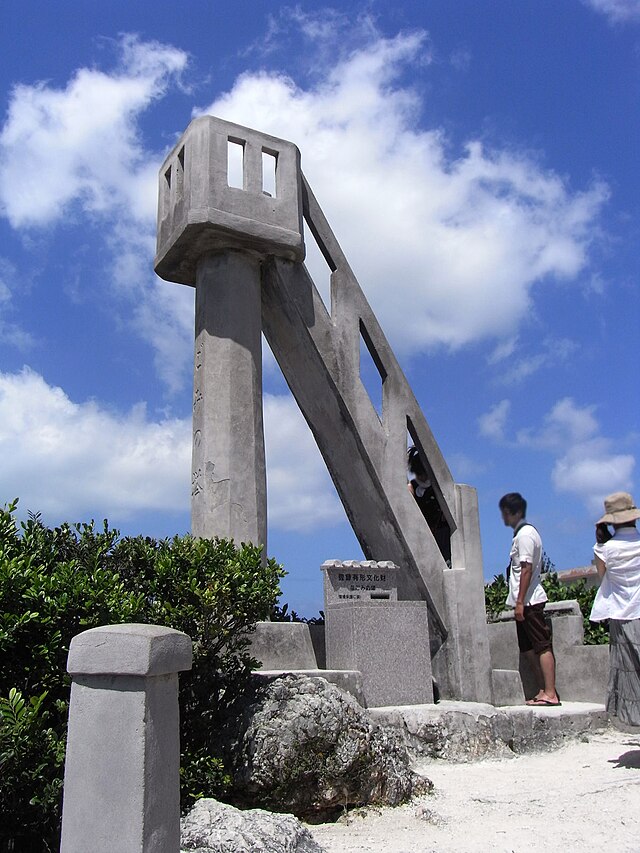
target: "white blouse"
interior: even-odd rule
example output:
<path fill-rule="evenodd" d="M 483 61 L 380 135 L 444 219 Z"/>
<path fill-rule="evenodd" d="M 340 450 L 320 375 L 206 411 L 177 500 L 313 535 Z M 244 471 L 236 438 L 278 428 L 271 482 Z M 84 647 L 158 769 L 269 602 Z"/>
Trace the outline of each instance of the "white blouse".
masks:
<path fill-rule="evenodd" d="M 594 553 L 605 563 L 606 571 L 594 601 L 590 617 L 590 621 L 601 621 L 607 619 L 628 620 L 640 618 L 640 534 L 635 527 L 618 528 L 611 539 L 602 545 L 598 544 L 594 546 Z"/>

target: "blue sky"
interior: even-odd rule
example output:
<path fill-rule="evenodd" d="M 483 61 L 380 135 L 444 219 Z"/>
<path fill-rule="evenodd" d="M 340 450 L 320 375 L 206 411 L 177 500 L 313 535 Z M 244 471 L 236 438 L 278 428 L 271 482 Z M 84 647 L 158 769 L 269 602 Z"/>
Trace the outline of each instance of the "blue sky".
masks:
<path fill-rule="evenodd" d="M 194 115 L 210 112 L 298 143 L 305 172 L 399 358 L 456 478 L 478 488 L 486 577 L 503 569 L 510 540 L 495 507 L 504 491 L 521 490 L 551 558 L 560 569 L 590 562 L 595 519 L 604 493 L 637 489 L 640 436 L 638 392 L 640 179 L 637 164 L 640 124 L 640 1 L 634 0 L 440 0 L 282 5 L 257 0 L 226 2 L 26 2 L 3 5 L 0 33 L 2 116 L 0 130 L 0 502 L 20 496 L 22 511 L 40 511 L 48 522 L 106 517 L 123 532 L 164 536 L 188 531 L 193 291 L 154 277 L 156 175 L 161 161 Z M 286 565 L 285 600 L 309 616 L 321 606 L 320 564 L 325 558 L 357 558 L 360 552 L 315 446 L 269 354 L 265 361 L 265 409 L 269 491 L 269 552 Z M 323 288 L 324 274 L 311 251 L 308 264 Z"/>

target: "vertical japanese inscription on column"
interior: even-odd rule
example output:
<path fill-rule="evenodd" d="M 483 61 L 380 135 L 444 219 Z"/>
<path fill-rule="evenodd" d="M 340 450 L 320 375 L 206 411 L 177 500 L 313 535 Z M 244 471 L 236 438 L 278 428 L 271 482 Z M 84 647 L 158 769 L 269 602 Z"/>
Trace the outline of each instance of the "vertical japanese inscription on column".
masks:
<path fill-rule="evenodd" d="M 203 361 L 203 343 L 197 343 L 194 366 L 193 424 L 192 469 L 191 495 L 193 499 L 203 491 L 204 486 L 203 473 L 201 461 L 202 428 L 202 408 L 203 394 L 200 387 Z"/>

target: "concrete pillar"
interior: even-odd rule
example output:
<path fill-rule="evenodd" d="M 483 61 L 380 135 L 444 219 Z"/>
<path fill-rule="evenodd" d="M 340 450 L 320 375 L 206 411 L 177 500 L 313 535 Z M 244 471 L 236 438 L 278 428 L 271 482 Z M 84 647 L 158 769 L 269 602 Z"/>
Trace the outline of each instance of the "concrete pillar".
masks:
<path fill-rule="evenodd" d="M 192 656 L 191 640 L 186 634 L 160 626 L 127 624 L 95 628 L 77 635 L 71 642 L 67 668 L 72 680 L 65 772 L 61 853 L 175 853 L 179 852 L 179 759 L 178 671 L 191 669 Z"/>
<path fill-rule="evenodd" d="M 452 536 L 453 568 L 444 573 L 448 612 L 451 626 L 452 651 L 459 680 L 457 695 L 460 699 L 479 702 L 492 702 L 491 661 L 484 598 L 484 585 L 482 551 L 480 532 L 478 502 L 476 490 L 468 485 L 455 484 L 457 529 Z M 463 560 L 461 566 L 456 560 Z"/>
<path fill-rule="evenodd" d="M 196 284 L 196 330 L 194 376 L 192 482 L 192 532 L 194 536 L 232 538 L 238 543 L 249 542 L 266 547 L 266 482 L 262 406 L 262 380 L 260 258 L 250 253 L 228 250 L 204 256 L 198 262 Z"/>

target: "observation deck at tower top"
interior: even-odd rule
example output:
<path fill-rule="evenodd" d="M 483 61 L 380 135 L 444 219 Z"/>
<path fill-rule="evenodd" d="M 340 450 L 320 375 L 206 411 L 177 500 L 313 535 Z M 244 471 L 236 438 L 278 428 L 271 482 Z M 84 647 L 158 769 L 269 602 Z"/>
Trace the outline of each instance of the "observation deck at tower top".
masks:
<path fill-rule="evenodd" d="M 300 169 L 300 152 L 295 144 L 210 116 L 194 119 L 163 163 L 158 202 L 158 231 L 155 270 L 162 279 L 195 286 L 197 259 L 212 252 L 235 248 L 302 262 L 305 256 L 302 222 L 302 183 Z M 237 174 L 233 173 L 233 152 L 240 154 Z"/>

